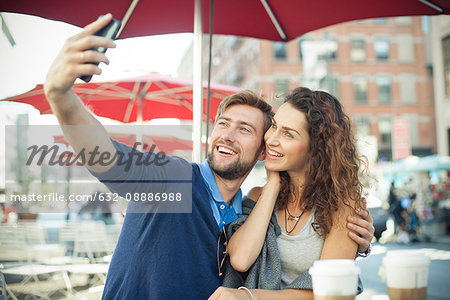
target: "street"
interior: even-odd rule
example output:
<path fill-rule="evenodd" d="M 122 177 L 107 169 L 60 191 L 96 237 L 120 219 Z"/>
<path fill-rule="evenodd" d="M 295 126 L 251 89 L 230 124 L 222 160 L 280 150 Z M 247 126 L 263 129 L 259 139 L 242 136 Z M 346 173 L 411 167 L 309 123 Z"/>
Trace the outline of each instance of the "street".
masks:
<path fill-rule="evenodd" d="M 395 250 L 418 249 L 427 255 L 431 260 L 428 279 L 427 300 L 437 300 L 450 299 L 450 243 L 415 243 L 407 245 L 402 244 L 390 243 L 382 244 L 374 243 L 371 255 L 367 258 L 357 260 L 357 264 L 361 269 L 361 278 L 364 288 L 364 292 L 355 298 L 358 300 L 388 300 L 386 284 L 383 282 L 378 274 L 379 269 L 382 264 L 382 260 L 386 252 L 390 250 Z"/>

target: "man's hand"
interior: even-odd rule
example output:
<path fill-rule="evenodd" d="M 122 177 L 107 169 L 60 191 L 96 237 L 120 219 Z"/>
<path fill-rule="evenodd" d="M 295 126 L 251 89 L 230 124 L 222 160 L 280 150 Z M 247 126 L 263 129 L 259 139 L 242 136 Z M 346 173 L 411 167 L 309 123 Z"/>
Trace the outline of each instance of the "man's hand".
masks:
<path fill-rule="evenodd" d="M 373 238 L 375 229 L 373 225 L 373 219 L 369 211 L 365 209 L 357 209 L 356 212 L 359 215 L 353 216 L 349 216 L 347 219 L 347 228 L 350 229 L 348 234 L 350 238 L 358 244 L 358 252 L 362 253 L 367 251 L 371 242 Z"/>
<path fill-rule="evenodd" d="M 116 46 L 111 39 L 93 35 L 98 31 L 109 23 L 113 17 L 110 13 L 85 27 L 83 31 L 67 40 L 49 70 L 44 87 L 45 93 L 52 110 L 59 122 L 66 138 L 77 154 L 84 150 L 87 153 L 94 151 L 98 153 L 109 153 L 108 158 L 115 158 L 116 150 L 103 126 L 84 105 L 81 100 L 72 89 L 74 83 L 77 78 L 83 75 L 101 74 L 100 68 L 92 63 L 110 63 L 104 54 L 90 49 L 97 47 L 110 48 Z M 99 173 L 106 172 L 114 165 L 114 161 L 108 164 L 93 164 L 89 163 L 85 166 L 92 171 Z"/>
<path fill-rule="evenodd" d="M 216 289 L 216 291 L 207 299 L 210 300 L 249 300 L 250 296 L 248 292 L 244 290 L 241 290 L 223 287 L 220 287 Z"/>
<path fill-rule="evenodd" d="M 45 93 L 48 99 L 52 101 L 55 97 L 62 96 L 71 91 L 72 86 L 77 78 L 83 75 L 101 74 L 101 69 L 97 66 L 87 62 L 110 64 L 105 54 L 90 49 L 97 47 L 114 48 L 115 46 L 113 40 L 104 37 L 96 36 L 93 34 L 108 24 L 112 18 L 112 14 L 108 14 L 98 20 L 86 26 L 83 31 L 67 40 L 52 64 L 47 75 L 44 87 Z"/>

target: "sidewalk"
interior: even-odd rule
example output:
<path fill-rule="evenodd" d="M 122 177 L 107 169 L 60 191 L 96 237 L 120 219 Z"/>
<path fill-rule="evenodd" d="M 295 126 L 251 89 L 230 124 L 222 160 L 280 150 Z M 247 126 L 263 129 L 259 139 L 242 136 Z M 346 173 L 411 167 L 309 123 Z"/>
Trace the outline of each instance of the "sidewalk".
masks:
<path fill-rule="evenodd" d="M 394 243 L 384 243 L 386 244 L 375 243 L 372 250 L 372 254 L 367 258 L 357 260 L 357 264 L 361 269 L 361 277 L 364 287 L 364 292 L 357 296 L 356 300 L 388 300 L 388 293 L 386 283 L 379 275 L 379 270 L 383 263 L 383 258 L 388 251 L 401 250 L 415 250 L 420 251 L 428 256 L 431 260 L 430 264 L 428 277 L 427 300 L 440 300 L 449 299 L 450 291 L 450 286 L 448 283 L 448 276 L 450 269 L 450 236 L 443 236 L 436 239 L 432 239 L 431 242 L 419 242 L 407 244 Z"/>
<path fill-rule="evenodd" d="M 450 244 L 450 235 L 445 235 L 447 236 L 432 237 L 431 240 L 432 243 L 437 243 Z"/>

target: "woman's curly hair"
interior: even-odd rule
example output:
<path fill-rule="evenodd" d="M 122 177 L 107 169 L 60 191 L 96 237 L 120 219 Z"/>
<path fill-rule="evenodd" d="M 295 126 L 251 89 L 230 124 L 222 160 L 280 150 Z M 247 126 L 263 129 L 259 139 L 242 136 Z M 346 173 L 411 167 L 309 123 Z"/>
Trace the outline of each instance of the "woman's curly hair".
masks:
<path fill-rule="evenodd" d="M 301 112 L 305 112 L 310 140 L 308 155 L 309 163 L 306 172 L 304 185 L 300 201 L 302 209 L 309 210 L 314 209 L 314 219 L 313 228 L 323 237 L 328 234 L 333 224 L 333 216 L 345 205 L 355 208 L 365 208 L 365 202 L 362 196 L 363 185 L 359 178 L 360 166 L 366 164 L 357 154 L 356 142 L 353 132 L 351 119 L 343 112 L 340 102 L 334 96 L 322 91 L 312 91 L 308 88 L 300 87 L 289 93 L 283 103 L 289 103 Z M 281 190 L 277 202 L 277 209 L 285 209 L 289 201 L 295 201 L 299 194 L 299 188 L 290 183 L 288 172 L 280 172 L 281 178 Z"/>

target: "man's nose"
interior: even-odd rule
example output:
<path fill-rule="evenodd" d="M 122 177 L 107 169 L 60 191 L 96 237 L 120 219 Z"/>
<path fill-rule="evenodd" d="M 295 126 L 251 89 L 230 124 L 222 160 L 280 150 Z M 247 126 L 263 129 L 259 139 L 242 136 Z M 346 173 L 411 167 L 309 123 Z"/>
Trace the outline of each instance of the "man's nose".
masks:
<path fill-rule="evenodd" d="M 234 127 L 230 127 L 226 129 L 222 132 L 222 139 L 227 140 L 225 141 L 235 142 L 236 136 L 236 129 Z"/>

